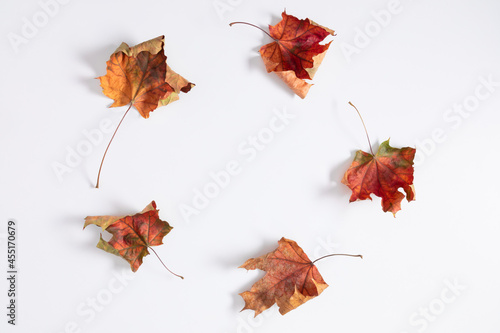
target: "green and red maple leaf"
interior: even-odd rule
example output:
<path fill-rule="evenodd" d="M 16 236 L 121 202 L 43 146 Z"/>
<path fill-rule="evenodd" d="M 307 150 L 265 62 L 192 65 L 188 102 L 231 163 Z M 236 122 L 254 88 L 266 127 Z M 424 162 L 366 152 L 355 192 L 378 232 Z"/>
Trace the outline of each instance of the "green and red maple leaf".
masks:
<path fill-rule="evenodd" d="M 378 150 L 375 155 L 358 150 L 351 165 L 344 175 L 342 183 L 346 185 L 353 191 L 349 201 L 353 201 L 371 199 L 371 193 L 382 198 L 382 208 L 384 212 L 389 211 L 395 215 L 397 211 L 401 210 L 401 202 L 405 197 L 405 195 L 398 189 L 403 188 L 407 200 L 411 201 L 415 200 L 415 193 L 413 183 L 414 176 L 413 161 L 416 150 L 410 147 L 405 147 L 400 149 L 391 147 L 388 140 L 381 143 Z"/>

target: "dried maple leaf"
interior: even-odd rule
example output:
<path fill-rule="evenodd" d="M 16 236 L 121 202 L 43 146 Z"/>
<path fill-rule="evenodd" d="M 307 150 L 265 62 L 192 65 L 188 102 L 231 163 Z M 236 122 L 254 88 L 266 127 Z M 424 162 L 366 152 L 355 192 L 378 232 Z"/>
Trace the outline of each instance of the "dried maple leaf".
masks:
<path fill-rule="evenodd" d="M 158 212 L 160 211 L 156 208 L 156 204 L 153 200 L 142 212 L 134 215 L 124 216 L 89 216 L 85 218 L 84 229 L 91 224 L 101 227 L 103 231 L 107 231 L 113 235 L 109 241 L 105 241 L 101 235 L 97 247 L 107 252 L 114 254 L 123 258 L 130 264 L 132 271 L 136 272 L 142 263 L 144 257 L 149 254 L 148 249 L 152 250 L 168 271 L 177 276 L 178 275 L 170 271 L 163 263 L 157 254 L 151 247 L 163 244 L 163 239 L 172 229 L 168 222 L 160 220 Z"/>
<path fill-rule="evenodd" d="M 384 212 L 391 211 L 395 217 L 396 212 L 401 210 L 401 202 L 405 196 L 399 189 L 401 186 L 406 193 L 406 197 L 409 202 L 415 200 L 415 193 L 413 185 L 413 161 L 416 151 L 414 148 L 406 147 L 400 149 L 391 147 L 388 140 L 381 143 L 376 154 L 373 153 L 369 139 L 371 154 L 358 150 L 351 165 L 344 175 L 342 183 L 348 186 L 352 191 L 350 202 L 361 200 L 371 199 L 371 193 L 382 198 L 382 207 Z"/>
<path fill-rule="evenodd" d="M 335 36 L 335 31 L 322 26 L 309 19 L 301 20 L 291 15 L 289 15 L 284 11 L 282 14 L 282 20 L 274 26 L 269 25 L 269 33 L 254 25 L 244 22 L 234 22 L 230 24 L 245 24 L 253 26 L 261 30 L 275 41 L 261 47 L 260 53 L 266 67 L 267 72 L 275 72 L 300 98 L 305 98 L 309 90 L 312 85 L 303 80 L 308 79 L 312 79 L 323 59 L 331 43 L 323 44 L 319 44 L 329 35 Z"/>
<path fill-rule="evenodd" d="M 98 189 L 101 170 L 108 149 L 120 125 L 133 105 L 144 118 L 148 118 L 150 113 L 160 106 L 166 105 L 179 99 L 179 92 L 188 93 L 194 85 L 172 70 L 166 63 L 166 57 L 164 53 L 164 35 L 131 47 L 123 42 L 107 61 L 107 72 L 105 76 L 99 77 L 103 93 L 115 101 L 110 107 L 129 106 L 117 127 L 107 147 L 100 165 L 96 187 Z"/>
<path fill-rule="evenodd" d="M 312 262 L 298 245 L 295 241 L 284 238 L 280 238 L 278 249 L 260 257 L 247 260 L 240 268 L 244 268 L 248 270 L 260 269 L 266 271 L 266 275 L 252 286 L 251 291 L 246 291 L 240 294 L 246 303 L 242 310 L 249 309 L 254 310 L 256 316 L 276 303 L 279 308 L 279 312 L 283 315 L 322 293 L 328 286 L 313 263 L 326 257 L 341 255 L 359 257 L 363 257 L 359 255 L 331 254 L 318 259 Z"/>
<path fill-rule="evenodd" d="M 129 48 L 126 43 L 122 43 L 112 55 L 107 63 L 107 75 L 99 77 L 104 94 L 114 100 L 111 108 L 130 104 L 134 106 L 144 118 L 148 118 L 150 112 L 155 110 L 158 106 L 166 105 L 173 101 L 177 100 L 180 92 L 188 92 L 194 85 L 173 71 L 166 63 L 166 57 L 164 53 L 164 35 Z"/>

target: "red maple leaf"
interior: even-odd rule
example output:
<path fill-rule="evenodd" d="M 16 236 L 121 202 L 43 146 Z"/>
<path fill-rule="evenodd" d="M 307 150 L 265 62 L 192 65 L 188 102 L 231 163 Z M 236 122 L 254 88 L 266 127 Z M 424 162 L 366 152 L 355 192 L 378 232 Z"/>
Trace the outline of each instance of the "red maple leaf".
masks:
<path fill-rule="evenodd" d="M 267 72 L 275 72 L 300 98 L 305 98 L 309 90 L 312 85 L 303 80 L 313 78 L 327 51 L 331 43 L 323 44 L 319 44 L 329 35 L 335 36 L 335 31 L 322 26 L 309 19 L 300 19 L 288 14 L 284 11 L 282 14 L 282 20 L 277 24 L 273 26 L 269 26 L 269 33 L 257 26 L 246 22 L 234 22 L 230 24 L 246 24 L 258 28 L 275 41 L 261 47 L 260 53 L 266 67 Z"/>
<path fill-rule="evenodd" d="M 328 35 L 334 35 L 333 31 L 320 26 L 308 19 L 299 19 L 283 12 L 281 21 L 277 24 L 273 26 L 269 25 L 269 32 L 274 41 L 261 47 L 260 53 L 268 72 L 274 71 L 277 72 L 292 70 L 298 79 L 312 79 L 311 73 L 307 69 L 314 67 L 314 57 L 327 51 L 331 42 L 323 45 L 319 43 L 325 39 Z"/>
<path fill-rule="evenodd" d="M 389 139 L 380 144 L 379 148 L 376 154 L 358 150 L 351 165 L 344 175 L 342 183 L 348 186 L 352 191 L 350 202 L 361 200 L 371 199 L 371 193 L 382 198 L 382 207 L 384 212 L 391 211 L 395 217 L 396 212 L 401 210 L 401 202 L 406 196 L 398 190 L 401 188 L 405 191 L 407 200 L 411 201 L 415 200 L 415 193 L 413 183 L 414 175 L 413 161 L 416 151 L 414 148 L 408 147 L 400 148 L 394 148 L 389 145 Z M 371 144 L 368 137 L 368 141 L 371 149 Z"/>
<path fill-rule="evenodd" d="M 160 211 L 156 208 L 156 204 L 153 200 L 141 213 L 129 216 L 89 216 L 85 218 L 84 230 L 90 223 L 98 226 L 107 231 L 113 235 L 109 241 L 105 241 L 101 235 L 97 247 L 105 251 L 121 257 L 128 261 L 134 273 L 141 266 L 144 257 L 148 255 L 150 250 L 161 260 L 157 254 L 151 247 L 163 244 L 163 239 L 172 229 L 168 222 L 161 220 L 158 213 Z"/>

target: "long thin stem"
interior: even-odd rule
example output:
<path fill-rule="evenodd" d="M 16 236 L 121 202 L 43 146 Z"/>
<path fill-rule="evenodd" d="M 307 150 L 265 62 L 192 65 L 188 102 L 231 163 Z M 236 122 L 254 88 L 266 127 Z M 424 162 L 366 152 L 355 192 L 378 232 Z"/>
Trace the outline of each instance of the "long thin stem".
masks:
<path fill-rule="evenodd" d="M 177 274 L 171 271 L 163 262 L 159 256 L 153 248 L 149 247 L 150 250 L 154 253 L 165 268 L 172 274 L 182 279 L 184 279 L 184 277 Z"/>
<path fill-rule="evenodd" d="M 355 109 L 359 116 L 361 120 L 366 134 L 372 155 L 376 155 L 373 152 L 372 147 L 368 133 L 368 132 L 366 128 L 365 124 L 361 115 L 357 108 L 349 101 L 349 104 Z"/>
<path fill-rule="evenodd" d="M 261 28 L 253 24 L 245 22 L 233 22 L 229 24 L 231 26 L 235 24 L 243 24 L 247 25 L 252 26 L 262 31 L 263 32 L 267 35 L 274 40 L 276 38 L 274 38 L 267 32 Z"/>
<path fill-rule="evenodd" d="M 313 261 L 312 264 L 313 264 L 318 261 L 325 258 L 335 256 L 345 256 L 354 257 L 358 257 L 362 259 L 363 259 L 363 256 L 361 255 L 344 254 L 330 254 L 319 258 Z"/>
<path fill-rule="evenodd" d="M 99 184 L 100 176 L 104 160 L 106 156 L 108 150 L 116 134 L 116 133 L 124 119 L 127 114 L 131 108 L 132 106 L 132 101 L 129 106 L 119 123 L 112 136 L 103 156 L 100 166 L 97 179 L 96 188 L 99 188 Z"/>

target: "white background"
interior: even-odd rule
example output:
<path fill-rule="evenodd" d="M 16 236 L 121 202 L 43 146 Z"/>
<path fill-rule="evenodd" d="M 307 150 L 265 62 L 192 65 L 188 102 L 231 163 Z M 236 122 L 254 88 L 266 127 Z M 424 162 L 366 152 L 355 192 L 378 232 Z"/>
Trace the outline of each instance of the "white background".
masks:
<path fill-rule="evenodd" d="M 498 187 L 500 89 L 499 85 L 464 118 L 447 112 L 456 104 L 473 103 L 476 89 L 487 94 L 480 77 L 500 82 L 499 1 L 400 0 L 399 10 L 379 32 L 372 11 L 387 10 L 388 0 L 282 1 L 246 0 L 196 1 L 69 1 L 15 52 L 8 38 L 11 33 L 22 36 L 23 17 L 30 21 L 43 10 L 38 2 L 6 0 L 0 6 L 1 35 L 0 206 L 1 234 L 9 217 L 18 221 L 19 281 L 18 327 L 6 325 L 6 279 L 0 278 L 1 332 L 125 332 L 153 330 L 167 332 L 373 332 L 388 333 L 439 332 L 498 332 L 500 328 L 500 297 Z M 110 133 L 60 181 L 53 169 L 54 163 L 65 163 L 67 152 L 87 140 L 82 132 L 96 129 L 104 118 L 116 125 L 126 108 L 108 109 L 112 101 L 103 95 L 95 77 L 105 74 L 106 61 L 122 40 L 132 45 L 165 34 L 166 54 L 173 69 L 197 85 L 174 104 L 155 110 L 147 121 L 132 109 L 113 142 L 104 165 L 100 189 L 94 189 L 98 167 Z M 254 320 L 252 311 L 239 312 L 245 303 L 238 294 L 250 288 L 264 273 L 236 268 L 247 259 L 272 251 L 282 236 L 295 240 L 312 259 L 330 252 L 362 253 L 366 259 L 332 257 L 317 264 L 329 287 L 317 298 L 282 317 L 274 306 Z M 227 26 L 230 21 L 243 20 L 264 27 L 277 23 L 285 6 L 289 14 L 313 20 L 338 32 L 305 100 L 293 95 L 273 74 L 267 74 L 257 51 L 270 40 L 263 33 L 249 26 Z M 360 120 L 347 101 L 351 101 L 361 110 L 375 148 L 390 136 L 392 147 L 416 146 L 420 156 L 415 171 L 416 202 L 404 202 L 397 217 L 382 212 L 379 199 L 348 204 L 350 190 L 339 182 L 358 149 L 369 150 Z M 126 215 L 141 211 L 152 199 L 157 201 L 161 217 L 175 227 L 156 250 L 171 269 L 187 277 L 183 281 L 167 273 L 154 256 L 149 256 L 125 288 L 114 277 L 130 270 L 126 261 L 95 248 L 101 230 L 93 226 L 81 231 L 86 215 Z M 181 205 L 191 205 L 195 192 L 211 181 L 210 172 L 219 172 L 232 160 L 239 161 L 242 170 L 198 215 L 185 219 L 180 212 Z M 276 108 L 297 116 L 251 161 L 238 152 L 238 146 L 268 126 Z M 0 242 L 0 267 L 6 272 L 5 237 Z M 369 40 L 360 44 L 359 33 L 371 28 Z M 99 312 L 86 305 L 91 298 L 98 299 Z M 466 290 L 450 291 L 448 283 L 464 286 Z M 359 48 L 356 55 L 341 51 L 350 46 Z M 216 11 L 215 4 L 226 4 L 226 12 Z M 436 130 L 444 140 L 431 141 Z M 427 308 L 430 315 L 426 319 L 419 313 Z"/>

